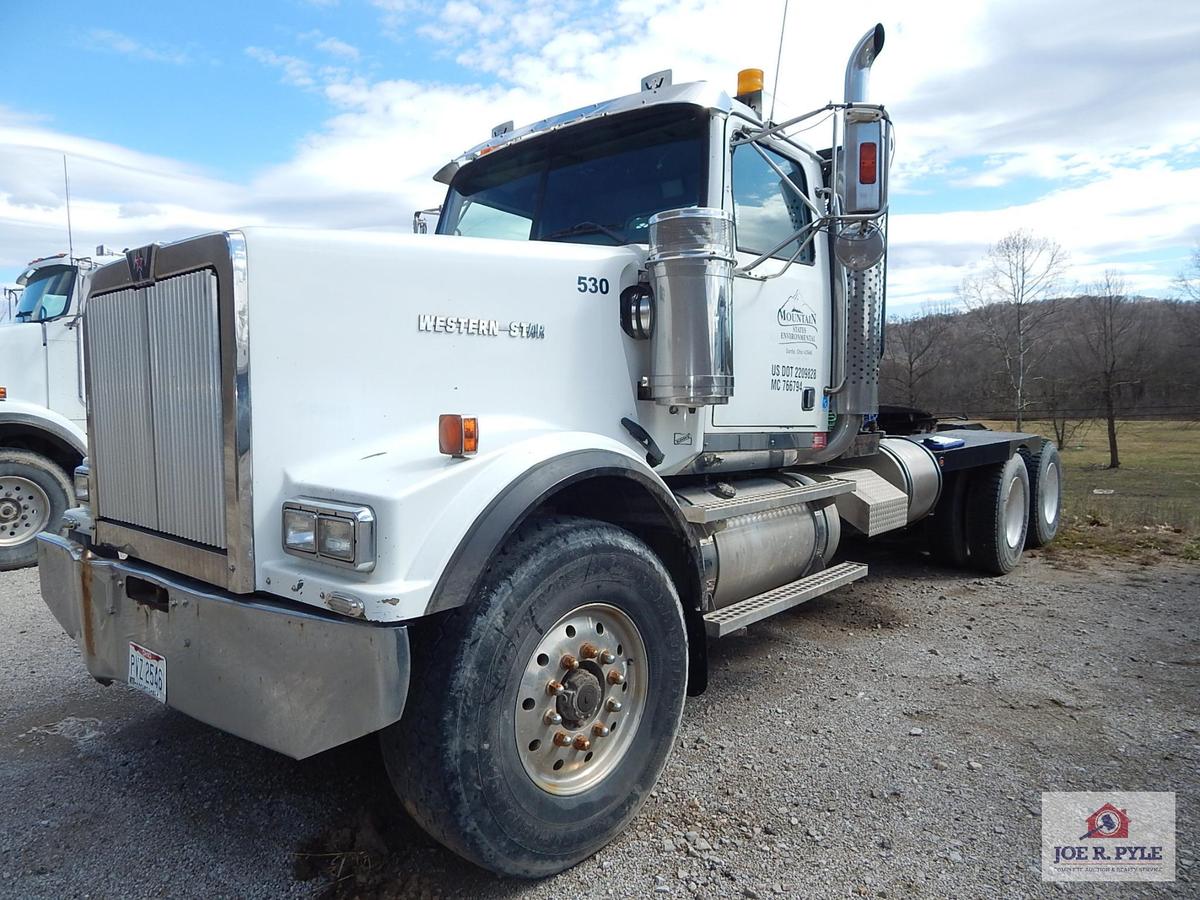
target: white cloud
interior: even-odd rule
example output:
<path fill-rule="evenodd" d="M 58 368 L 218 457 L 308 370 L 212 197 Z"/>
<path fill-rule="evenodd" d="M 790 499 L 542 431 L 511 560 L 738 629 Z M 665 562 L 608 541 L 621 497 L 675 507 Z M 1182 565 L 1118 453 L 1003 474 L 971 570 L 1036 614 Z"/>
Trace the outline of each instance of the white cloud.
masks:
<path fill-rule="evenodd" d="M 125 34 L 107 29 L 92 29 L 88 34 L 88 47 L 92 49 L 108 51 L 142 60 L 180 65 L 187 63 L 189 59 L 188 54 L 181 50 L 157 46 L 149 46 Z"/>
<path fill-rule="evenodd" d="M 328 54 L 333 56 L 352 61 L 357 61 L 360 57 L 360 52 L 357 47 L 333 37 L 327 37 L 317 42 L 316 47 Z"/>
<path fill-rule="evenodd" d="M 278 54 L 273 51 L 255 46 L 250 46 L 245 49 L 246 55 L 267 66 L 278 69 L 283 83 L 302 88 L 311 88 L 317 84 L 313 74 L 313 65 L 309 62 L 294 56 Z"/>

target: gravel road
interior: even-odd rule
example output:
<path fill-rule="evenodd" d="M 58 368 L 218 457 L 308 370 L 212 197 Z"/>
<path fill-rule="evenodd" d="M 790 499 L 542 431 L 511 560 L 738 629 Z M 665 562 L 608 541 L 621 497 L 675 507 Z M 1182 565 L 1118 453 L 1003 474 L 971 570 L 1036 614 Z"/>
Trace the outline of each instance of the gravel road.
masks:
<path fill-rule="evenodd" d="M 122 686 L 103 688 L 87 678 L 77 652 L 39 600 L 36 570 L 0 574 L 0 897 L 232 896 L 569 897 L 583 896 L 832 897 L 994 897 L 1054 895 L 1038 874 L 1041 790 L 1176 790 L 1179 864 L 1174 886 L 1126 886 L 1122 894 L 1197 896 L 1197 790 L 1200 778 L 1200 567 L 1091 562 L 1064 569 L 1034 557 L 1008 578 L 991 580 L 915 564 L 884 549 L 851 548 L 870 560 L 874 577 L 714 644 L 710 690 L 687 704 L 680 741 L 662 780 L 631 829 L 597 856 L 563 875 L 538 883 L 502 881 L 462 863 L 421 834 L 394 803 L 373 740 L 364 740 L 299 763 L 200 725 Z M 1099 895 L 1103 886 L 1074 885 L 1072 894 Z"/>

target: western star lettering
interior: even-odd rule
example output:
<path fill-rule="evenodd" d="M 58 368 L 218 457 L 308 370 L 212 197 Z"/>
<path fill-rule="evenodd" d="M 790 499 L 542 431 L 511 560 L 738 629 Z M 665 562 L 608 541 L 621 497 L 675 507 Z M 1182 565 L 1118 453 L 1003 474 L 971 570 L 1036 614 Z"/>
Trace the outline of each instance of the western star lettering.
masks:
<path fill-rule="evenodd" d="M 491 336 L 499 336 L 506 333 L 511 338 L 545 339 L 545 326 L 539 323 L 527 322 L 513 322 L 502 326 L 498 320 L 425 314 L 418 314 L 418 331 L 423 332 Z"/>

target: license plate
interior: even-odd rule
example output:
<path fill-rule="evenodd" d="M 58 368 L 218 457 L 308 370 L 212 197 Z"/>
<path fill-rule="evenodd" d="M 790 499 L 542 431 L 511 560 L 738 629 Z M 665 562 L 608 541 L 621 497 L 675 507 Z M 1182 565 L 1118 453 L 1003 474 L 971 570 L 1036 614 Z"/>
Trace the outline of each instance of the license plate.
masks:
<path fill-rule="evenodd" d="M 153 651 L 131 642 L 129 648 L 128 684 L 150 695 L 162 703 L 166 704 L 167 676 L 165 658 Z"/>

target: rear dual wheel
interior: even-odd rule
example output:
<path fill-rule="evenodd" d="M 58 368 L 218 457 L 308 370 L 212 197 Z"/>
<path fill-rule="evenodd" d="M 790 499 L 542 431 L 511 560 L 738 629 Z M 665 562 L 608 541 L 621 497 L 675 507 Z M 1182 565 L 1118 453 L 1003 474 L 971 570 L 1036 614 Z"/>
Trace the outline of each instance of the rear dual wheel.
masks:
<path fill-rule="evenodd" d="M 1061 460 L 1056 445 L 1050 441 L 1043 441 L 1038 450 L 1024 454 L 1030 480 L 1030 494 L 1033 499 L 1029 512 L 1029 521 L 1025 544 L 1029 548 L 1040 547 L 1052 541 L 1058 532 L 1061 518 L 1062 490 Z"/>
<path fill-rule="evenodd" d="M 505 547 L 474 602 L 431 623 L 438 631 L 414 636 L 413 680 L 403 720 L 382 732 L 381 741 L 388 772 L 408 811 L 433 837 L 463 857 L 506 876 L 541 877 L 566 869 L 603 847 L 633 818 L 665 765 L 682 713 L 687 677 L 687 636 L 678 595 L 661 562 L 641 540 L 614 525 L 558 516 L 528 523 Z"/>
<path fill-rule="evenodd" d="M 970 562 L 974 567 L 991 574 L 1002 575 L 1011 572 L 1018 564 L 1025 543 L 1030 513 L 1030 477 L 1022 455 L 1016 454 L 1005 462 L 983 467 L 975 471 L 968 486 L 966 499 L 967 527 L 966 531 Z"/>

